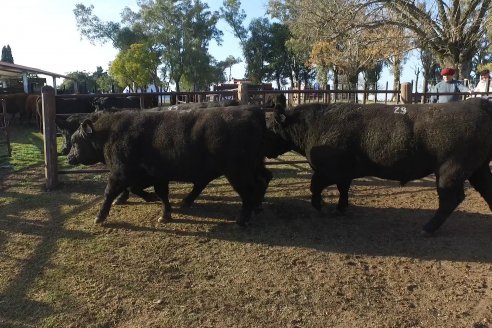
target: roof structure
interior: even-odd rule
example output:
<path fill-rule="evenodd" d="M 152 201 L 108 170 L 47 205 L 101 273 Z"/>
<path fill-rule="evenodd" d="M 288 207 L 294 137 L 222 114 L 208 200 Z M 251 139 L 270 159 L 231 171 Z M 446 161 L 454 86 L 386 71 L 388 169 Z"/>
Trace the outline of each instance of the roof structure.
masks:
<path fill-rule="evenodd" d="M 0 61 L 0 79 L 5 78 L 9 79 L 14 78 L 18 78 L 22 77 L 24 73 L 41 74 L 50 76 L 54 78 L 74 79 L 70 77 L 65 75 L 64 75 L 35 68 L 14 64 L 9 63 Z"/>

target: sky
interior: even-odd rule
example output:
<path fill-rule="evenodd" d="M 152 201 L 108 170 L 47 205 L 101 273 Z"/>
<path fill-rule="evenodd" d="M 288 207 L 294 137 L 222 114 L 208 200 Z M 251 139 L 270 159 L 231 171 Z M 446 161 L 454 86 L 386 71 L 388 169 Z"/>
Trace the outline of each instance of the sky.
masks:
<path fill-rule="evenodd" d="M 81 3 L 87 6 L 94 5 L 93 13 L 104 21 L 121 22 L 121 12 L 126 7 L 130 7 L 133 11 L 138 11 L 137 0 L 20 0 L 8 1 L 2 0 L 2 17 L 0 21 L 0 47 L 10 45 L 15 64 L 36 68 L 60 74 L 64 74 L 75 71 L 85 71 L 91 73 L 100 65 L 106 72 L 110 62 L 116 57 L 117 51 L 110 43 L 102 44 L 98 43 L 92 44 L 77 31 L 76 23 L 73 11 L 76 3 Z M 242 57 L 242 51 L 239 43 L 234 37 L 231 29 L 222 19 L 217 26 L 224 33 L 222 45 L 218 45 L 212 40 L 209 50 L 213 57 L 220 61 L 231 55 L 235 57 Z M 247 17 L 244 25 L 248 26 L 251 19 L 265 16 L 268 0 L 241 0 L 242 5 Z M 232 78 L 244 78 L 244 64 L 233 65 L 232 72 Z M 219 10 L 223 0 L 203 1 L 208 4 L 211 10 Z M 412 67 L 407 67 L 401 82 L 408 82 L 415 77 L 410 74 Z M 380 84 L 391 78 L 386 71 Z M 51 77 L 46 80 L 51 85 Z M 59 85 L 63 80 L 56 80 Z"/>

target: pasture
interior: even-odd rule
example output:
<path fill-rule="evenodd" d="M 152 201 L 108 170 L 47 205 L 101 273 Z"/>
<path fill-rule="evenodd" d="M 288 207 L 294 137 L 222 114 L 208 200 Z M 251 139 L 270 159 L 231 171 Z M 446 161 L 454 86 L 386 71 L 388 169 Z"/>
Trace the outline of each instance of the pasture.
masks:
<path fill-rule="evenodd" d="M 156 223 L 161 211 L 160 203 L 147 203 L 133 195 L 128 205 L 113 206 L 105 225 L 94 225 L 93 220 L 101 203 L 106 180 L 105 174 L 60 176 L 61 185 L 50 193 L 43 190 L 43 169 L 41 136 L 25 127 L 12 127 L 14 153 L 11 166 L 0 168 L 0 327 L 488 327 L 492 325 L 492 216 L 485 201 L 470 186 L 465 187 L 466 199 L 433 238 L 420 237 L 420 229 L 438 206 L 433 176 L 400 186 L 396 183 L 373 178 L 355 180 L 350 191 L 350 207 L 346 216 L 330 215 L 338 196 L 337 188 L 331 187 L 323 193 L 326 204 L 326 214 L 321 216 L 310 207 L 310 168 L 304 164 L 268 166 L 274 175 L 266 194 L 263 212 L 252 218 L 249 227 L 241 228 L 234 222 L 240 206 L 240 199 L 224 178 L 213 181 L 189 210 L 178 210 L 179 201 L 192 187 L 188 184 L 171 183 L 171 197 L 174 221 L 166 224 Z M 290 152 L 281 159 L 301 159 Z"/>

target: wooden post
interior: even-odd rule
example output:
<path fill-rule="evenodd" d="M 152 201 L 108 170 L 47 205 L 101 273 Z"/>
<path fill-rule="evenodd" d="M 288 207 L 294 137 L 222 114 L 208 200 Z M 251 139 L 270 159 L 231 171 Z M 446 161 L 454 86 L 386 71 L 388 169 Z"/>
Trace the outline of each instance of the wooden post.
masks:
<path fill-rule="evenodd" d="M 144 109 L 145 108 L 144 93 L 140 93 L 139 98 L 140 105 L 140 109 Z"/>
<path fill-rule="evenodd" d="M 421 97 L 421 102 L 423 105 L 426 101 L 426 96 L 428 89 L 427 85 L 428 85 L 427 81 L 424 77 L 423 84 L 423 93 Z"/>
<path fill-rule="evenodd" d="M 413 103 L 412 102 L 412 84 L 407 82 L 401 84 L 401 101 L 405 104 Z"/>
<path fill-rule="evenodd" d="M 238 100 L 240 104 L 248 104 L 248 84 L 246 83 L 239 83 L 238 86 Z"/>
<path fill-rule="evenodd" d="M 44 137 L 45 170 L 46 190 L 50 191 L 58 184 L 57 171 L 57 158 L 56 135 L 56 129 L 55 120 L 56 112 L 55 91 L 53 87 L 49 86 L 43 86 L 41 90 L 43 131 Z"/>
<path fill-rule="evenodd" d="M 365 83 L 364 85 L 363 100 L 363 104 L 367 104 L 366 103 L 368 99 L 368 83 Z"/>
<path fill-rule="evenodd" d="M 386 87 L 385 91 L 386 89 L 385 95 L 385 99 L 384 103 L 387 104 L 388 96 L 388 92 L 387 94 L 388 88 L 388 81 L 386 81 Z"/>

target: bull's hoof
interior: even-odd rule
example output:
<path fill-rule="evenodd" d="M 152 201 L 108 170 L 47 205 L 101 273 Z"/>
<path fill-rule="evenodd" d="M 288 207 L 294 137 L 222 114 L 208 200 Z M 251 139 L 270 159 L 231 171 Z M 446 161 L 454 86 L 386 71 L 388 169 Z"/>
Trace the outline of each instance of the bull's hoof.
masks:
<path fill-rule="evenodd" d="M 100 216 L 96 216 L 95 220 L 94 221 L 95 224 L 99 224 L 104 222 L 106 218 Z"/>
<path fill-rule="evenodd" d="M 421 236 L 427 238 L 433 237 L 435 236 L 434 232 L 428 231 L 424 229 L 422 229 L 420 233 Z"/>
<path fill-rule="evenodd" d="M 341 216 L 345 216 L 345 210 L 341 210 L 337 208 L 336 208 L 331 212 L 332 216 L 335 216 L 339 217 Z"/>
<path fill-rule="evenodd" d="M 158 222 L 161 223 L 166 223 L 172 221 L 172 219 L 171 215 L 166 215 L 159 217 Z"/>
<path fill-rule="evenodd" d="M 113 205 L 123 205 L 127 203 L 127 199 L 116 199 L 113 203 Z"/>
<path fill-rule="evenodd" d="M 239 218 L 236 220 L 236 224 L 241 227 L 247 227 L 249 222 L 250 221 L 244 218 Z"/>
<path fill-rule="evenodd" d="M 261 205 L 257 207 L 253 210 L 254 215 L 258 215 L 264 211 L 264 209 Z"/>
<path fill-rule="evenodd" d="M 145 196 L 144 200 L 147 202 L 157 202 L 161 200 L 157 195 L 158 194 L 153 193 L 149 193 Z"/>
<path fill-rule="evenodd" d="M 194 203 L 186 200 L 183 200 L 180 205 L 180 209 L 185 210 L 191 208 L 191 207 L 193 204 Z"/>
<path fill-rule="evenodd" d="M 311 204 L 313 208 L 317 210 L 318 212 L 322 212 L 322 207 L 323 209 L 322 202 L 323 201 L 315 200 L 311 200 Z"/>

